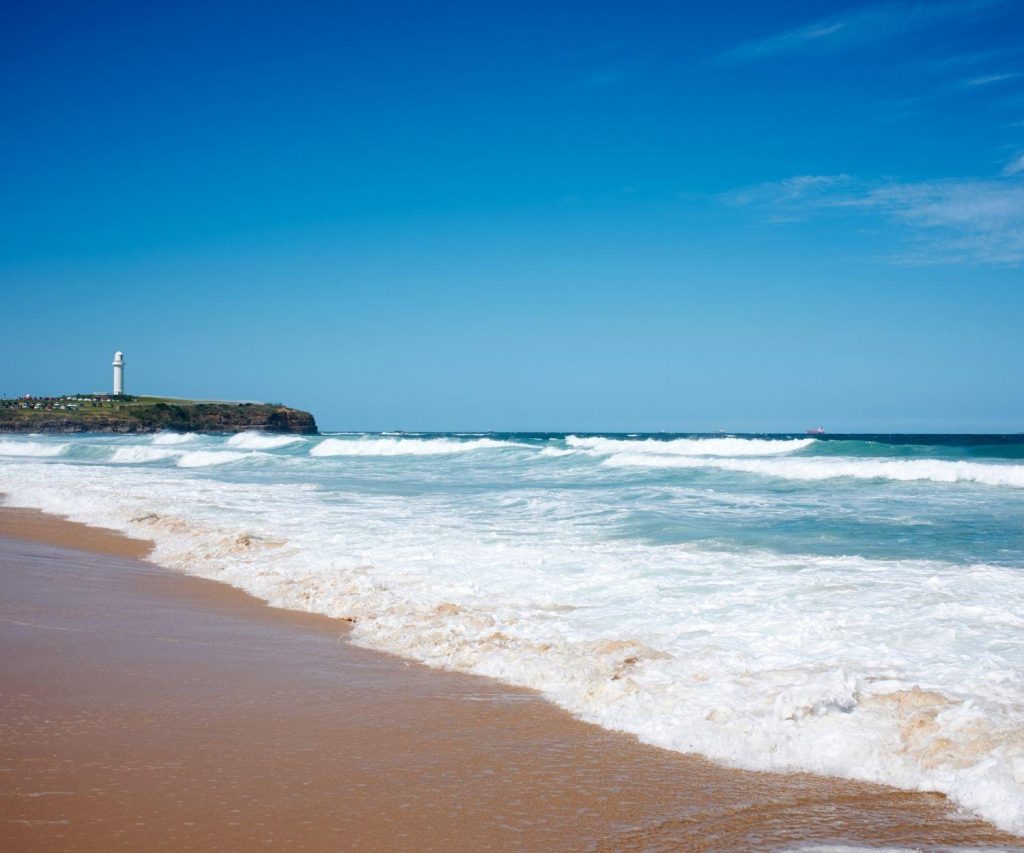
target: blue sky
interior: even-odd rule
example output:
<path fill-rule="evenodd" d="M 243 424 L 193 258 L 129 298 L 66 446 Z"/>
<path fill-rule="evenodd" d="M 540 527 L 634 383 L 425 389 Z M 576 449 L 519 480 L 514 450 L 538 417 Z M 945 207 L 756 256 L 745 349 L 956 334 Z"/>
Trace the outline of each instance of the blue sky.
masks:
<path fill-rule="evenodd" d="M 314 411 L 324 429 L 770 430 L 1023 431 L 1024 408 L 1024 6 L 1014 2 L 820 3 L 463 3 L 9 3 L 0 14 L 0 190 L 0 282 L 6 331 L 0 341 L 0 394 L 105 388 L 114 349 L 127 352 L 127 391 L 181 396 L 281 400 Z"/>

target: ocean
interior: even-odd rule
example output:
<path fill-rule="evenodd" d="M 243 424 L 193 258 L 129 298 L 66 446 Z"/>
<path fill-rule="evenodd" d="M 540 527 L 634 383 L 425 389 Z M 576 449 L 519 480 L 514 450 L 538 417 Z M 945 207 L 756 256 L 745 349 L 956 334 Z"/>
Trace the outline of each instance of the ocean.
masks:
<path fill-rule="evenodd" d="M 352 620 L 354 642 L 440 667 L 485 675 L 536 689 L 577 717 L 668 749 L 696 753 L 728 765 L 758 770 L 801 770 L 947 794 L 956 805 L 1024 835 L 1024 436 L 887 436 L 333 433 L 313 437 L 244 433 L 238 435 L 0 436 L 0 489 L 9 505 L 33 507 L 156 541 L 153 560 L 167 567 L 235 585 L 273 604 Z"/>

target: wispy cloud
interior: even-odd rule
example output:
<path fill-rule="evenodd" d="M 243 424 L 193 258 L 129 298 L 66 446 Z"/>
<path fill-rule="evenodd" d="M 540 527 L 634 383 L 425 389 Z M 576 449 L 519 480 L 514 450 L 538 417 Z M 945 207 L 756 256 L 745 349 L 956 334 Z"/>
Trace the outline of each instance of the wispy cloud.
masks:
<path fill-rule="evenodd" d="M 907 264 L 967 263 L 1012 266 L 1024 265 L 1024 180 L 1015 177 L 1024 173 L 1024 154 L 1003 170 L 1004 179 L 963 178 L 909 182 L 891 180 L 865 181 L 846 175 L 806 175 L 736 190 L 721 197 L 726 203 L 757 208 L 773 221 L 798 221 L 825 214 L 881 217 L 895 227 L 907 247 L 890 260 Z"/>
<path fill-rule="evenodd" d="M 1015 106 L 1016 100 L 1012 94 L 1008 103 L 1005 93 L 1009 90 L 998 85 L 1002 83 L 1024 77 L 1024 73 L 1016 71 L 981 75 L 933 87 L 930 91 L 901 98 L 890 98 L 876 102 L 875 107 L 886 119 L 901 119 L 921 114 L 929 107 L 935 105 L 940 99 L 954 97 L 983 97 L 1000 93 L 996 98 L 988 97 L 988 103 L 993 106 Z"/>
<path fill-rule="evenodd" d="M 1016 78 L 1022 75 L 1018 72 L 1010 72 L 1006 73 L 998 73 L 979 76 L 967 79 L 962 82 L 962 86 L 968 88 L 983 86 L 987 86 Z"/>
<path fill-rule="evenodd" d="M 741 44 L 721 55 L 720 61 L 734 63 L 749 62 L 777 55 L 807 50 L 834 50 L 891 38 L 899 35 L 939 24 L 945 21 L 975 13 L 985 8 L 1000 5 L 1002 0 L 956 0 L 956 2 L 896 2 L 869 6 L 810 23 L 798 28 Z"/>
<path fill-rule="evenodd" d="M 923 59 L 917 59 L 904 63 L 902 68 L 907 71 L 915 73 L 923 73 L 931 75 L 960 71 L 972 67 L 1002 63 L 1016 58 L 1024 51 L 1024 47 L 1013 46 L 1001 48 L 964 53 L 956 53 Z"/>
<path fill-rule="evenodd" d="M 1001 173 L 1004 176 L 1013 176 L 1021 174 L 1024 174 L 1024 153 L 1021 153 L 1008 163 L 1003 169 Z"/>

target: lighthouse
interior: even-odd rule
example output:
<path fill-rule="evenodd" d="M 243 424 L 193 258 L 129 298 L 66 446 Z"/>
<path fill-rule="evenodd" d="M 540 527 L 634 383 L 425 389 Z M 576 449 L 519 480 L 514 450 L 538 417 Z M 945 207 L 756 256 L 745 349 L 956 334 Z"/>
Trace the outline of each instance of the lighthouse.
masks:
<path fill-rule="evenodd" d="M 114 353 L 113 368 L 113 395 L 122 395 L 124 392 L 124 357 L 122 352 L 118 351 Z"/>

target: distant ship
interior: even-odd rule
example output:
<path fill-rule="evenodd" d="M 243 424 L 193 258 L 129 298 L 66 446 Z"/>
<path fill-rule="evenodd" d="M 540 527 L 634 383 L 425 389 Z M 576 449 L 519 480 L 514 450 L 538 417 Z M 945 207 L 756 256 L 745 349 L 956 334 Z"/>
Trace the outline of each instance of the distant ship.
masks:
<path fill-rule="evenodd" d="M 821 426 L 814 428 L 810 428 L 806 430 L 806 435 L 821 435 L 825 434 L 825 429 Z"/>

